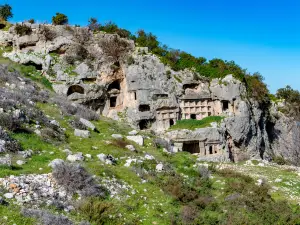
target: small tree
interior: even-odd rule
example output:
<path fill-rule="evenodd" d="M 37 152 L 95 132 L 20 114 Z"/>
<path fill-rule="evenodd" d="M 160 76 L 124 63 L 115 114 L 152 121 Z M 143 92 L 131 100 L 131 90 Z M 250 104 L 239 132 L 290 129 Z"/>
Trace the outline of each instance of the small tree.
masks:
<path fill-rule="evenodd" d="M 65 15 L 60 13 L 56 13 L 56 15 L 52 17 L 52 21 L 53 25 L 64 25 L 68 23 L 68 17 Z"/>
<path fill-rule="evenodd" d="M 100 24 L 99 24 L 97 19 L 93 17 L 91 18 L 90 18 L 88 22 L 89 22 L 88 26 L 90 30 L 94 31 L 99 30 L 100 26 Z"/>
<path fill-rule="evenodd" d="M 8 19 L 13 17 L 12 8 L 10 5 L 6 4 L 2 5 L 0 7 L 0 16 L 3 20 L 7 21 Z"/>

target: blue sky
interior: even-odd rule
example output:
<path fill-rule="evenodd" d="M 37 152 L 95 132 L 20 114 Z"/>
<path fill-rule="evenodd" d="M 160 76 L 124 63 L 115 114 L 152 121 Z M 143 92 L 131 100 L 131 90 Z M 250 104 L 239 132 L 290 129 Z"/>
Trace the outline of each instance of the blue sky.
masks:
<path fill-rule="evenodd" d="M 171 0 L 153 0 L 149 1 L 125 0 L 104 1 L 98 0 L 81 1 L 59 0 L 46 1 L 34 0 L 12 0 L 4 2 L 13 6 L 14 17 L 11 21 L 15 22 L 33 18 L 40 22 L 51 21 L 51 17 L 58 11 L 68 15 L 70 24 L 86 25 L 89 17 L 96 17 L 101 22 L 112 20 L 122 27 L 134 32 L 141 28 L 157 35 L 160 41 L 170 47 L 186 51 L 196 56 L 202 56 L 211 59 L 215 57 L 233 61 L 252 72 L 259 71 L 266 79 L 265 81 L 273 93 L 279 88 L 289 84 L 294 88 L 300 90 L 300 0 L 287 0 L 283 1 L 273 0 L 253 0 L 249 1 L 239 0 Z"/>

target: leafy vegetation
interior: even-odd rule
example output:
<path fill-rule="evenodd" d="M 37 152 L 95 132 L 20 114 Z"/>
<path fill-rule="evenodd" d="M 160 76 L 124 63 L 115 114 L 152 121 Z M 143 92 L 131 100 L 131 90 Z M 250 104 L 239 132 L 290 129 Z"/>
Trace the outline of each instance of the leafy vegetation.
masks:
<path fill-rule="evenodd" d="M 221 122 L 222 119 L 224 119 L 224 117 L 218 116 L 210 116 L 201 120 L 197 120 L 191 119 L 181 120 L 177 121 L 175 125 L 170 128 L 170 129 L 174 130 L 181 129 L 186 129 L 193 130 L 199 128 L 201 128 L 210 127 L 212 122 L 217 122 L 217 123 Z"/>
<path fill-rule="evenodd" d="M 284 113 L 285 113 L 289 116 L 295 118 L 296 120 L 300 120 L 300 93 L 298 90 L 294 90 L 289 86 L 284 87 L 286 88 L 282 88 L 277 91 L 276 96 L 276 97 L 280 99 L 284 99 L 286 103 L 284 108 L 283 109 Z"/>
<path fill-rule="evenodd" d="M 14 29 L 16 33 L 17 34 L 21 36 L 27 35 L 31 34 L 32 30 L 30 27 L 24 24 L 16 24 L 14 28 Z"/>
<path fill-rule="evenodd" d="M 52 17 L 52 23 L 55 25 L 64 25 L 68 23 L 68 17 L 64 14 L 60 13 L 56 13 L 56 15 Z"/>
<path fill-rule="evenodd" d="M 5 21 L 6 21 L 11 18 L 13 17 L 12 8 L 9 4 L 3 4 L 5 5 L 0 5 L 0 18 L 4 20 Z"/>

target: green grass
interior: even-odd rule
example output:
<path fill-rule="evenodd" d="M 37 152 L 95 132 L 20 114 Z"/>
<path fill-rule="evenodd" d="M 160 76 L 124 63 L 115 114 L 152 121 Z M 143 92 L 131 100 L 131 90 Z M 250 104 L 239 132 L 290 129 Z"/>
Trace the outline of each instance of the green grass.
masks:
<path fill-rule="evenodd" d="M 170 128 L 172 130 L 186 129 L 193 130 L 200 128 L 210 127 L 212 122 L 215 122 L 220 123 L 224 117 L 218 116 L 210 116 L 200 120 L 196 120 L 192 119 L 186 120 L 181 120 L 177 121 L 175 125 Z"/>

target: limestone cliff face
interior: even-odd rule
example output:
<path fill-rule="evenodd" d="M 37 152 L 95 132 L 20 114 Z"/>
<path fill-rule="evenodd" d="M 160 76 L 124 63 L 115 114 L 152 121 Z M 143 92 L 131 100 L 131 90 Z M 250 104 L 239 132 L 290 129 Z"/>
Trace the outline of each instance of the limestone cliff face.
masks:
<path fill-rule="evenodd" d="M 35 66 L 45 76 L 51 81 L 56 92 L 68 96 L 69 100 L 86 105 L 101 114 L 116 120 L 125 120 L 138 129 L 151 129 L 170 141 L 173 151 L 187 151 L 198 154 L 200 159 L 207 159 L 215 161 L 237 161 L 249 158 L 257 158 L 272 159 L 276 154 L 297 163 L 300 152 L 300 125 L 278 112 L 275 105 L 270 108 L 262 106 L 255 101 L 247 97 L 247 90 L 243 83 L 229 75 L 222 79 L 209 80 L 196 74 L 192 71 L 174 71 L 162 63 L 159 58 L 148 52 L 147 48 L 136 47 L 133 41 L 123 39 L 116 35 L 100 33 L 94 34 L 86 28 L 79 27 L 26 24 L 32 28 L 32 34 L 21 37 L 15 34 L 13 26 L 8 32 L 0 31 L 0 42 L 2 46 L 13 46 L 13 51 L 4 53 L 5 56 L 18 63 Z M 168 131 L 178 120 L 187 119 L 196 119 L 200 120 L 209 116 L 225 116 L 221 124 L 214 124 L 210 127 L 193 131 L 185 130 Z"/>

